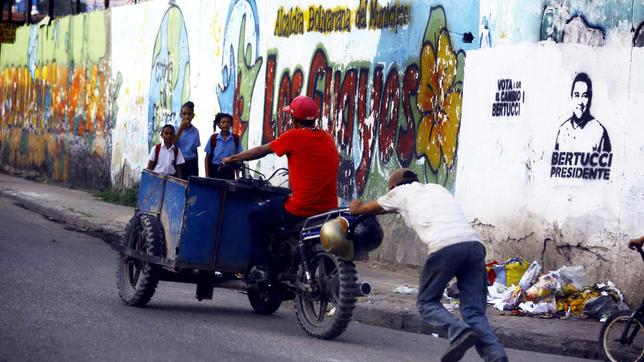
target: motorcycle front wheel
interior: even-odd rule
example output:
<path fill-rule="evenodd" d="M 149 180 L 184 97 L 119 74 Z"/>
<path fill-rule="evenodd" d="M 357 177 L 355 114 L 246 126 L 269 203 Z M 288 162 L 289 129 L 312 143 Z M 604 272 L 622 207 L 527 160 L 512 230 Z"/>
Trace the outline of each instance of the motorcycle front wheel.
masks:
<path fill-rule="evenodd" d="M 310 264 L 313 280 L 310 293 L 298 294 L 295 299 L 296 314 L 299 322 L 303 328 L 309 335 L 322 339 L 333 339 L 344 332 L 352 318 L 358 290 L 355 266 L 352 262 L 339 260 L 335 255 L 324 251 L 320 248 L 314 248 Z M 304 269 L 301 264 L 298 271 L 298 279 L 302 284 L 305 280 Z"/>

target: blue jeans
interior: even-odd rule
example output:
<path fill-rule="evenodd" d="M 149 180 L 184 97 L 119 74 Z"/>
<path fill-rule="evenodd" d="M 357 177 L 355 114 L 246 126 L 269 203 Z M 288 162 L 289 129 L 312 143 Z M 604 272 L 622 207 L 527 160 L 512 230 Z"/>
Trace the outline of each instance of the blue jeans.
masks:
<path fill-rule="evenodd" d="M 471 329 L 475 332 L 480 341 L 475 347 L 480 356 L 487 361 L 492 361 L 506 356 L 505 349 L 494 333 L 486 317 L 487 275 L 484 258 L 486 253 L 483 245 L 477 241 L 470 241 L 451 245 L 443 248 L 429 255 L 421 273 L 419 293 L 417 301 L 417 308 L 424 320 L 430 324 L 447 330 L 450 344 L 465 331 Z M 457 285 L 459 290 L 460 310 L 463 321 L 457 318 L 443 307 L 441 298 L 448 283 L 455 275 L 457 279 Z"/>

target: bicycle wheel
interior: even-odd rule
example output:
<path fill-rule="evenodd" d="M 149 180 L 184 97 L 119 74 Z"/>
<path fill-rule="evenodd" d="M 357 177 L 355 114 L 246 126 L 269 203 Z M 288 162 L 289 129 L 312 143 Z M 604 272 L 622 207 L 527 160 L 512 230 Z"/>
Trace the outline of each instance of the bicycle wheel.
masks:
<path fill-rule="evenodd" d="M 604 359 L 607 361 L 618 362 L 642 362 L 644 355 L 644 327 L 641 322 L 634 318 L 630 318 L 631 312 L 625 311 L 620 311 L 610 316 L 604 324 L 600 332 L 599 341 Z"/>

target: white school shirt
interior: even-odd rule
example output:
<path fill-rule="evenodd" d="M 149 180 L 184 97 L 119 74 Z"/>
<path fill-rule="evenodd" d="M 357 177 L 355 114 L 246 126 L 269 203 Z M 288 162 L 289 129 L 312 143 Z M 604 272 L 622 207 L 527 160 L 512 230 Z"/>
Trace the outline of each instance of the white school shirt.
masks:
<path fill-rule="evenodd" d="M 177 174 L 174 165 L 174 150 L 175 146 L 173 144 L 169 149 L 163 144 L 161 144 L 159 155 L 159 161 L 155 160 L 155 155 L 156 145 L 152 148 L 149 157 L 149 161 L 157 161 L 154 169 L 153 170 L 154 172 L 172 175 Z M 176 164 L 179 165 L 185 163 L 181 150 L 177 148 L 177 160 Z"/>
<path fill-rule="evenodd" d="M 433 184 L 425 184 L 418 182 L 399 186 L 393 189 L 383 196 L 377 199 L 377 203 L 385 210 L 398 212 L 404 219 L 407 225 L 415 231 L 422 242 L 426 243 L 429 255 L 449 245 L 470 241 L 480 241 L 479 237 L 467 220 L 462 210 L 450 192 L 441 185 Z"/>

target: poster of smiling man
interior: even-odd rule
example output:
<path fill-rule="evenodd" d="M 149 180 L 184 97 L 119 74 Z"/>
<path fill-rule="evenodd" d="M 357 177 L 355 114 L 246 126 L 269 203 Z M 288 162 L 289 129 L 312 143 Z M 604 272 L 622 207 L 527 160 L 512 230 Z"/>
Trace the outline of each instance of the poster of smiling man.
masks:
<path fill-rule="evenodd" d="M 592 94 L 592 82 L 589 76 L 583 72 L 577 74 L 572 83 L 570 91 L 572 114 L 559 128 L 551 161 L 550 177 L 601 180 L 609 180 L 613 155 L 609 135 L 605 127 L 591 114 Z"/>

